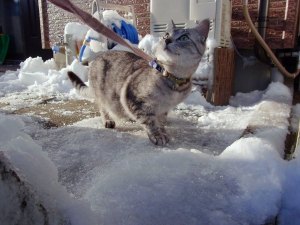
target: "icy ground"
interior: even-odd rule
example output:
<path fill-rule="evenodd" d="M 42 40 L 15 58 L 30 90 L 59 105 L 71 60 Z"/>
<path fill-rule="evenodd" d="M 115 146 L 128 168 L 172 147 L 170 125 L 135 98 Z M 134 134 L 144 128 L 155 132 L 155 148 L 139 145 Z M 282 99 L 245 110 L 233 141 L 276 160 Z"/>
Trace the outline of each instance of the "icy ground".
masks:
<path fill-rule="evenodd" d="M 276 220 L 280 225 L 300 224 L 300 195 L 298 190 L 300 183 L 300 162 L 297 149 L 295 159 L 289 162 L 282 159 L 284 148 L 284 140 L 288 131 L 291 99 L 291 95 L 287 87 L 280 83 L 271 83 L 267 90 L 237 95 L 231 99 L 231 106 L 215 107 L 206 102 L 198 92 L 193 92 L 187 100 L 170 113 L 167 129 L 171 138 L 170 144 L 163 148 L 152 145 L 145 134 L 138 125 L 131 123 L 118 124 L 117 130 L 104 129 L 100 119 L 96 117 L 83 120 L 71 125 L 48 129 L 44 129 L 39 118 L 29 115 L 16 115 L 10 114 L 16 109 L 36 105 L 41 99 L 55 97 L 59 100 L 79 99 L 66 76 L 66 71 L 70 69 L 81 75 L 86 82 L 86 68 L 75 62 L 68 68 L 56 71 L 53 61 L 43 62 L 40 58 L 30 59 L 21 64 L 21 69 L 16 72 L 8 72 L 0 77 L 0 137 L 1 149 L 10 161 L 27 180 L 47 205 L 61 212 L 71 223 L 80 225 L 107 224 L 137 225 L 144 224 L 232 225 L 239 224 L 262 224 Z M 12 202 L 0 202 L 0 224 L 11 224 L 2 209 L 13 207 Z M 299 115 L 299 106 L 295 106 L 294 114 Z M 4 195 L 0 186 L 0 199 Z"/>

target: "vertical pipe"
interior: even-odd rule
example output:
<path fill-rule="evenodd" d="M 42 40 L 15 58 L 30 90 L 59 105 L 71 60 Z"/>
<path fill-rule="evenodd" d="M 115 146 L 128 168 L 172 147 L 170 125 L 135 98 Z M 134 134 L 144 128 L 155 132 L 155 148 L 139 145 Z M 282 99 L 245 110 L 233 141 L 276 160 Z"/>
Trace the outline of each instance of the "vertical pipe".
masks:
<path fill-rule="evenodd" d="M 258 32 L 255 27 L 250 17 L 248 9 L 248 0 L 243 0 L 243 13 L 248 24 L 251 30 L 255 37 L 262 46 L 272 60 L 274 64 L 278 67 L 279 71 L 284 75 L 291 78 L 294 78 L 300 74 L 300 70 L 299 70 L 294 73 L 289 73 L 282 65 L 276 57 L 275 55 L 263 39 Z"/>
<path fill-rule="evenodd" d="M 266 30 L 268 18 L 269 0 L 260 0 L 259 3 L 259 7 L 258 24 L 258 31 L 262 37 L 264 40 L 266 36 Z"/>
<path fill-rule="evenodd" d="M 259 3 L 258 13 L 258 17 L 257 21 L 258 25 L 257 30 L 261 37 L 265 40 L 266 36 L 266 31 L 268 19 L 268 12 L 269 4 L 269 0 L 260 0 Z M 268 65 L 272 64 L 266 52 L 256 40 L 254 47 L 254 52 L 256 57 L 262 62 Z"/>

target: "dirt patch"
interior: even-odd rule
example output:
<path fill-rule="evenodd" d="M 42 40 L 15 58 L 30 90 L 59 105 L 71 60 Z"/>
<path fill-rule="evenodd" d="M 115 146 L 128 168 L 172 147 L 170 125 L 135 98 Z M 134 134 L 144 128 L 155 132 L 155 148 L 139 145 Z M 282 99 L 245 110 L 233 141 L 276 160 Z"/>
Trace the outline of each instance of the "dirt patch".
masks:
<path fill-rule="evenodd" d="M 48 121 L 46 126 L 51 127 L 58 127 L 72 124 L 81 120 L 95 117 L 100 115 L 93 103 L 85 100 L 72 100 L 56 102 L 52 102 L 47 100 L 48 101 L 43 101 L 39 104 L 29 107 L 19 109 L 14 111 L 13 114 L 24 115 L 30 115 L 39 116 L 46 119 Z"/>
<path fill-rule="evenodd" d="M 9 105 L 9 103 L 4 103 L 0 102 L 0 108 L 2 108 Z"/>

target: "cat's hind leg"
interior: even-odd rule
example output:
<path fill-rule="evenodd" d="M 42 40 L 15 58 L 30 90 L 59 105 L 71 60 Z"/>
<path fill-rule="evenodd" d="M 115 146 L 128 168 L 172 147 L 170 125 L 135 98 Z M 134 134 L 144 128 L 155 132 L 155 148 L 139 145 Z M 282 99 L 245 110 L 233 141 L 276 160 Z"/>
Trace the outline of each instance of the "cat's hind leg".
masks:
<path fill-rule="evenodd" d="M 111 118 L 109 114 L 105 109 L 101 103 L 100 101 L 97 101 L 95 102 L 98 109 L 100 113 L 102 122 L 105 128 L 109 128 L 111 129 L 115 128 L 116 125 L 114 120 L 112 119 Z"/>
<path fill-rule="evenodd" d="M 114 120 L 111 119 L 108 113 L 104 110 L 100 110 L 101 118 L 103 123 L 106 129 L 107 128 L 111 128 L 111 129 L 115 128 L 116 125 Z"/>

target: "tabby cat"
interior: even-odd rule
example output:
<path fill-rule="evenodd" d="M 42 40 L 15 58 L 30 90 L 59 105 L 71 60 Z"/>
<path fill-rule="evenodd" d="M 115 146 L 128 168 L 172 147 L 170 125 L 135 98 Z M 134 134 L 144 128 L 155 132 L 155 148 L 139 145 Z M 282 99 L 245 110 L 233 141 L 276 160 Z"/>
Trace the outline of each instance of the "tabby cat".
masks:
<path fill-rule="evenodd" d="M 67 73 L 74 86 L 82 96 L 93 97 L 100 111 L 103 122 L 106 128 L 114 128 L 116 119 L 131 119 L 141 124 L 148 135 L 150 141 L 157 145 L 163 146 L 168 143 L 169 139 L 163 123 L 168 112 L 187 97 L 191 89 L 191 77 L 197 68 L 205 50 L 205 44 L 209 29 L 209 20 L 205 20 L 190 29 L 176 29 L 176 26 L 160 40 L 157 46 L 155 55 L 158 63 L 163 69 L 159 71 L 149 66 L 149 63 L 143 59 L 129 52 L 121 51 L 109 51 L 102 54 L 90 63 L 89 80 L 89 86 L 87 86 L 81 81 L 79 77 L 72 72 Z"/>

